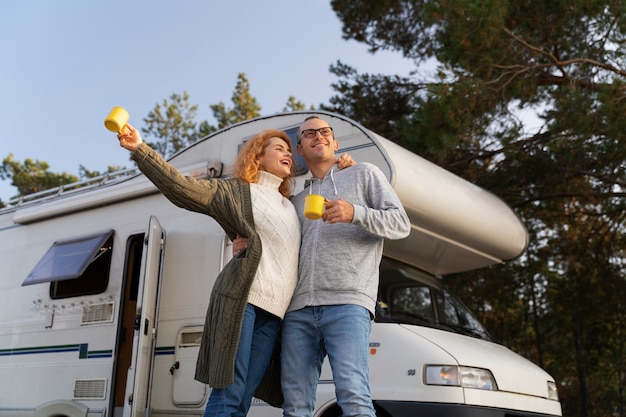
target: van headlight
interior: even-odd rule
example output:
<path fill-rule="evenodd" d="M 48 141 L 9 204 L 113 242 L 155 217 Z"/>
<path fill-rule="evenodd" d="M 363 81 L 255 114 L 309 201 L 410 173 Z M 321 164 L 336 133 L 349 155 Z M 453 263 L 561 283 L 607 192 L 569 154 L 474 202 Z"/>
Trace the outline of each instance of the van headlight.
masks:
<path fill-rule="evenodd" d="M 425 367 L 424 378 L 425 385 L 436 385 L 455 386 L 494 391 L 498 390 L 495 379 L 490 371 L 486 369 L 462 366 L 436 365 L 429 365 Z"/>

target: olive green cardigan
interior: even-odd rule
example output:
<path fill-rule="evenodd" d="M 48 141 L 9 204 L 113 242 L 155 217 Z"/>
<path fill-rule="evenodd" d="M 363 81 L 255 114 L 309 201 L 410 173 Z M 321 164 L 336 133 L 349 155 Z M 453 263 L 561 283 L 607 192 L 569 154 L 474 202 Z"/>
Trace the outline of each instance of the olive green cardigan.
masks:
<path fill-rule="evenodd" d="M 144 143 L 132 154 L 132 158 L 140 169 L 172 203 L 184 209 L 208 215 L 216 220 L 232 241 L 238 234 L 249 238 L 248 248 L 237 255 L 224 267 L 217 277 L 210 296 L 196 368 L 195 379 L 216 388 L 222 388 L 234 382 L 234 367 L 244 314 L 251 285 L 260 261 L 262 251 L 260 238 L 255 229 L 251 202 L 250 185 L 238 178 L 198 180 L 184 176 L 176 169 L 169 164 L 157 153 Z M 279 358 L 275 356 L 256 394 L 257 397 L 277 407 L 282 406 L 282 394 L 280 388 L 280 368 L 277 362 Z"/>

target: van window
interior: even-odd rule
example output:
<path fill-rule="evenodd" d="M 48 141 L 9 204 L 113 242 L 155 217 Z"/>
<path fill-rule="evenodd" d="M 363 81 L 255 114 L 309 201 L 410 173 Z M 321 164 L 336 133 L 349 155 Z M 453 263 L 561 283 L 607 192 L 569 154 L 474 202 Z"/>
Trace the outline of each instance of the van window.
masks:
<path fill-rule="evenodd" d="M 65 298 L 83 295 L 99 294 L 106 290 L 108 283 L 113 241 L 113 229 L 102 233 L 55 242 L 44 255 L 21 285 L 28 285 L 50 282 L 50 297 L 54 299 Z"/>
<path fill-rule="evenodd" d="M 292 174 L 295 176 L 301 175 L 307 173 L 309 169 L 303 157 L 297 151 L 297 133 L 298 127 L 294 127 L 289 129 L 284 130 L 291 139 L 292 151 L 292 161 L 293 159 Z"/>
<path fill-rule="evenodd" d="M 446 327 L 467 335 L 476 337 L 491 341 L 494 341 L 487 331 L 464 304 L 458 299 L 452 295 L 449 291 L 446 290 L 435 294 L 436 303 L 438 312 L 439 322 L 442 327 Z"/>
<path fill-rule="evenodd" d="M 413 267 L 388 258 L 383 258 L 380 269 L 379 297 L 376 315 L 376 322 L 389 322 L 416 325 L 430 327 L 474 337 L 490 341 L 495 341 L 492 337 L 466 306 L 452 294 L 446 288 L 437 278 L 429 275 Z"/>
<path fill-rule="evenodd" d="M 390 296 L 390 311 L 393 316 L 397 318 L 404 317 L 409 320 L 414 319 L 418 321 L 424 322 L 424 324 L 435 324 L 436 322 L 434 314 L 430 291 L 429 287 L 422 285 L 407 285 L 406 283 L 399 285 L 395 284 L 391 289 Z"/>

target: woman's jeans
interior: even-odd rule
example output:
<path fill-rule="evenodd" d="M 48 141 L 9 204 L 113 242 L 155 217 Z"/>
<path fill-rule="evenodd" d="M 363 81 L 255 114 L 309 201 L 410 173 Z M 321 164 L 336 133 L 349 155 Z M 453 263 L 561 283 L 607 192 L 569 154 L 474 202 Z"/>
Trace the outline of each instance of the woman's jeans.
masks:
<path fill-rule="evenodd" d="M 283 395 L 285 402 L 283 406 L 284 417 L 310 417 L 314 409 L 318 382 L 324 357 L 328 356 L 333 376 L 337 401 L 342 410 L 344 417 L 361 416 L 376 416 L 371 400 L 369 382 L 369 339 L 371 328 L 371 322 L 369 310 L 353 304 L 309 307 L 287 313 L 283 321 L 282 334 L 281 378 Z"/>
<path fill-rule="evenodd" d="M 234 383 L 220 389 L 212 389 L 204 414 L 205 417 L 245 417 L 248 411 L 255 391 L 263 377 L 272 355 L 280 322 L 279 318 L 255 306 L 248 304 L 245 311 L 240 339 L 235 361 Z"/>

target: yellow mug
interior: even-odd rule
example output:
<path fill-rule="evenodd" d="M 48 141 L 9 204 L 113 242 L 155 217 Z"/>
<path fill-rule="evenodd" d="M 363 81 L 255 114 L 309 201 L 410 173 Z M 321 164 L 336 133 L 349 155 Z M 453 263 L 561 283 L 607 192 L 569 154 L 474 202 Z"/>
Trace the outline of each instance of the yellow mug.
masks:
<path fill-rule="evenodd" d="M 129 114 L 124 108 L 115 106 L 112 109 L 104 121 L 105 126 L 109 131 L 117 133 L 121 131 L 127 123 L 129 119 Z"/>
<path fill-rule="evenodd" d="M 310 194 L 305 196 L 304 207 L 303 213 L 305 217 L 312 220 L 316 220 L 321 218 L 324 210 L 325 200 L 323 196 L 315 194 Z"/>

